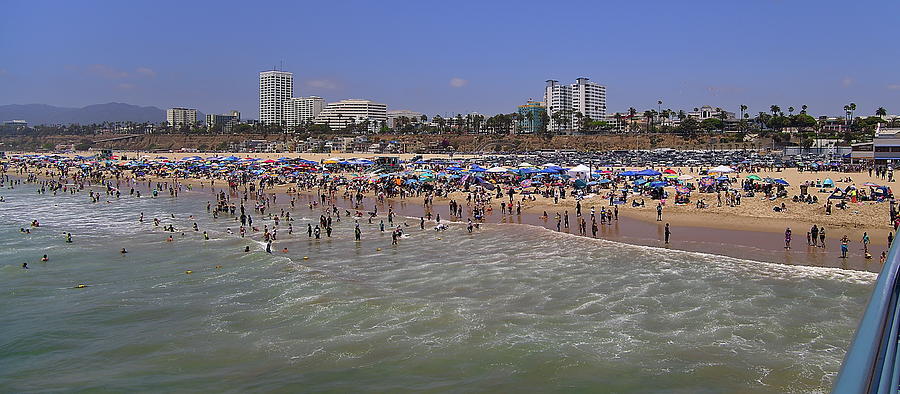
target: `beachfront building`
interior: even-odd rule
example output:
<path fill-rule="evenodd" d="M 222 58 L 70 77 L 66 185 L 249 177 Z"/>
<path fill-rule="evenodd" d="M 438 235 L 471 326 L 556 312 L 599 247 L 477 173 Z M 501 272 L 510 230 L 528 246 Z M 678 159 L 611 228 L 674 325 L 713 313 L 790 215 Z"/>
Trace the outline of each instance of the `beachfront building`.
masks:
<path fill-rule="evenodd" d="M 285 120 L 283 112 L 283 103 L 287 100 L 293 97 L 293 74 L 290 72 L 271 70 L 273 71 L 264 71 L 259 73 L 259 122 L 265 125 L 271 124 L 285 126 Z"/>
<path fill-rule="evenodd" d="M 236 110 L 233 110 L 226 114 L 206 114 L 206 125 L 208 130 L 220 130 L 227 133 L 231 132 L 236 124 L 240 123 L 241 119 L 240 112 Z"/>
<path fill-rule="evenodd" d="M 394 129 L 395 128 L 403 127 L 407 123 L 417 123 L 424 122 L 421 118 L 425 115 L 418 112 L 407 110 L 392 110 L 386 112 L 387 120 L 387 127 Z"/>
<path fill-rule="evenodd" d="M 873 158 L 875 164 L 884 164 L 895 165 L 900 164 L 900 128 L 890 128 L 882 127 L 880 123 L 876 130 L 875 137 L 872 142 L 873 146 Z"/>
<path fill-rule="evenodd" d="M 543 128 L 543 122 L 546 115 L 546 108 L 543 102 L 529 100 L 523 105 L 517 106 L 517 112 L 519 116 L 519 129 L 521 133 L 528 134 L 535 134 L 540 133 Z"/>
<path fill-rule="evenodd" d="M 197 124 L 197 109 L 176 107 L 174 108 L 167 109 L 166 114 L 166 119 L 170 127 L 179 128 L 186 126 L 191 126 Z"/>
<path fill-rule="evenodd" d="M 359 131 L 376 132 L 382 125 L 386 125 L 387 119 L 387 114 L 386 105 L 368 100 L 356 99 L 348 99 L 328 104 L 320 114 L 315 118 L 314 123 L 327 125 L 333 130 L 341 130 L 349 128 L 353 128 Z"/>
<path fill-rule="evenodd" d="M 304 97 L 291 98 L 283 102 L 283 106 L 285 122 L 286 127 L 293 128 L 301 126 L 314 120 L 324 109 L 326 105 L 324 98 L 316 96 Z"/>
<path fill-rule="evenodd" d="M 726 111 L 720 108 L 714 108 L 705 104 L 704 106 L 698 108 L 694 108 L 694 110 L 687 113 L 686 116 L 695 120 L 700 121 L 712 118 L 716 118 L 725 120 L 728 119 L 734 119 L 736 115 L 732 112 Z"/>
<path fill-rule="evenodd" d="M 549 128 L 558 133 L 571 133 L 578 129 L 580 120 L 586 118 L 593 120 L 600 120 L 606 117 L 607 104 L 606 87 L 591 81 L 587 78 L 578 78 L 574 84 L 564 85 L 555 80 L 548 80 L 545 87 L 544 100 L 549 121 Z"/>

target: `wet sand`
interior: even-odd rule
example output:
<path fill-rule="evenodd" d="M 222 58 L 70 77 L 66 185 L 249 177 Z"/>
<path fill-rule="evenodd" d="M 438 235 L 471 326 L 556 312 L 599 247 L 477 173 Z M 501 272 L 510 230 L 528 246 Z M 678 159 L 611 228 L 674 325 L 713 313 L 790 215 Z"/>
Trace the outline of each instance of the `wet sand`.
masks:
<path fill-rule="evenodd" d="M 671 234 L 669 245 L 664 244 L 664 227 L 666 222 L 649 222 L 625 216 L 620 213 L 619 218 L 610 225 L 599 225 L 597 238 L 639 245 L 715 254 L 750 260 L 797 265 L 829 267 L 877 272 L 881 270 L 879 256 L 886 246 L 870 244 L 871 259 L 864 259 L 862 244 L 852 239 L 847 259 L 840 258 L 840 239 L 830 233 L 826 239 L 826 249 L 806 245 L 805 232 L 801 237 L 799 229 L 794 232 L 790 251 L 784 248 L 783 235 L 770 232 L 687 226 L 670 226 Z M 540 214 L 525 211 L 520 215 L 503 215 L 495 210 L 486 213 L 485 219 L 480 223 L 502 225 L 528 225 L 542 227 L 556 231 L 555 218 L 542 219 Z M 379 221 L 392 209 L 398 215 L 415 218 L 424 217 L 427 211 L 418 197 L 402 200 L 390 199 L 378 204 Z M 442 222 L 450 221 L 459 225 L 465 225 L 465 219 L 458 221 L 450 220 L 448 203 L 436 203 L 430 209 L 433 215 L 440 212 Z M 301 191 L 298 200 L 298 209 L 312 201 L 318 201 L 318 195 Z M 580 236 L 575 217 L 573 213 L 570 217 L 570 229 L 562 228 L 562 233 Z M 363 197 L 364 216 L 359 220 L 367 220 L 366 210 L 371 210 L 376 202 L 373 198 Z M 349 209 L 353 212 L 351 201 L 338 196 L 336 203 L 340 210 Z M 419 226 L 419 220 L 404 219 L 411 226 Z M 471 207 L 463 206 L 464 217 L 471 214 Z M 436 222 L 426 220 L 426 228 L 432 228 Z M 590 238 L 590 222 L 586 238 Z"/>

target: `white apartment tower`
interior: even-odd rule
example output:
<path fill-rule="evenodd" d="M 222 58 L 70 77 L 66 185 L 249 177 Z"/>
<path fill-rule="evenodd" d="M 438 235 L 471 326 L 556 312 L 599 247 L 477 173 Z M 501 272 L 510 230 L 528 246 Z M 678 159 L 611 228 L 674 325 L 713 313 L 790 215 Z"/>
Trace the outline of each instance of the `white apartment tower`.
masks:
<path fill-rule="evenodd" d="M 558 132 L 571 132 L 578 129 L 578 113 L 593 120 L 602 120 L 606 118 L 606 90 L 605 86 L 592 82 L 587 78 L 578 78 L 574 84 L 568 85 L 561 85 L 557 80 L 548 80 L 545 89 L 544 98 L 547 108 L 547 114 L 550 118 L 549 129 Z M 553 114 L 560 111 L 569 111 L 569 116 L 564 125 L 556 121 Z"/>
<path fill-rule="evenodd" d="M 197 124 L 197 110 L 193 109 L 176 107 L 177 108 L 171 108 L 166 110 L 166 119 L 170 127 L 181 128 L 184 124 L 189 126 Z"/>
<path fill-rule="evenodd" d="M 290 72 L 278 71 L 273 70 L 271 71 L 264 71 L 259 73 L 259 121 L 263 124 L 269 124 L 284 125 L 285 119 L 283 111 L 283 103 L 287 100 L 293 97 L 293 74 Z"/>
<path fill-rule="evenodd" d="M 327 124 L 332 129 L 338 130 L 343 129 L 353 124 L 360 124 L 368 121 L 368 131 L 373 132 L 377 131 L 379 127 L 387 122 L 387 114 L 386 105 L 368 100 L 350 99 L 329 103 L 321 113 L 315 118 L 315 123 L 320 124 Z"/>
<path fill-rule="evenodd" d="M 313 121 L 319 113 L 321 113 L 325 107 L 325 102 L 323 98 L 315 96 L 306 97 L 291 98 L 283 102 L 283 107 L 285 123 L 288 128 L 299 126 L 307 122 Z"/>

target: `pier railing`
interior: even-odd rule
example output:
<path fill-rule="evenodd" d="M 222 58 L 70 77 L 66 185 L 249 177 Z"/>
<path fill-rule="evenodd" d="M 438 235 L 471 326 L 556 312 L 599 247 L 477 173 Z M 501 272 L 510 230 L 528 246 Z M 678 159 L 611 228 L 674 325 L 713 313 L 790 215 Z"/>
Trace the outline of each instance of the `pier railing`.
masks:
<path fill-rule="evenodd" d="M 845 356 L 841 370 L 831 392 L 840 394 L 871 393 L 897 393 L 900 386 L 900 353 L 898 353 L 898 335 L 900 331 L 900 304 L 898 298 L 900 287 L 898 272 L 900 265 L 900 255 L 897 247 L 892 247 L 878 277 L 873 291 L 851 346 Z"/>

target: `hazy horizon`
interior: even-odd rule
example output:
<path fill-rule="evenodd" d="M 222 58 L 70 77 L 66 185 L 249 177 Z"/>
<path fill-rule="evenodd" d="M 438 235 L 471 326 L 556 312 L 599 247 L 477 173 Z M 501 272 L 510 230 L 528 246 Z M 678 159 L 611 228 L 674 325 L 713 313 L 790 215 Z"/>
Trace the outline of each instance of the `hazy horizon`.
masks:
<path fill-rule="evenodd" d="M 318 95 L 330 102 L 350 98 L 364 98 L 386 103 L 389 110 L 406 109 L 433 116 L 473 112 L 488 114 L 512 112 L 528 99 L 541 99 L 545 79 L 569 83 L 582 76 L 607 86 L 609 113 L 657 108 L 657 99 L 674 110 L 710 105 L 737 112 L 740 104 L 749 105 L 749 113 L 766 112 L 773 103 L 786 110 L 808 104 L 810 115 L 841 115 L 843 105 L 855 101 L 859 114 L 872 114 L 880 105 L 895 114 L 900 93 L 900 77 L 896 76 L 900 55 L 891 49 L 891 24 L 900 7 L 896 2 L 845 3 L 834 1 L 762 1 L 739 4 L 699 1 L 684 4 L 659 1 L 602 5 L 586 2 L 555 4 L 533 1 L 480 3 L 356 2 L 324 4 L 209 2 L 29 2 L 14 0 L 6 2 L 7 18 L 0 28 L 0 82 L 0 104 L 46 104 L 71 108 L 110 102 L 165 108 L 183 106 L 214 114 L 237 108 L 247 118 L 257 118 L 257 72 L 278 67 L 295 74 L 295 96 Z"/>

